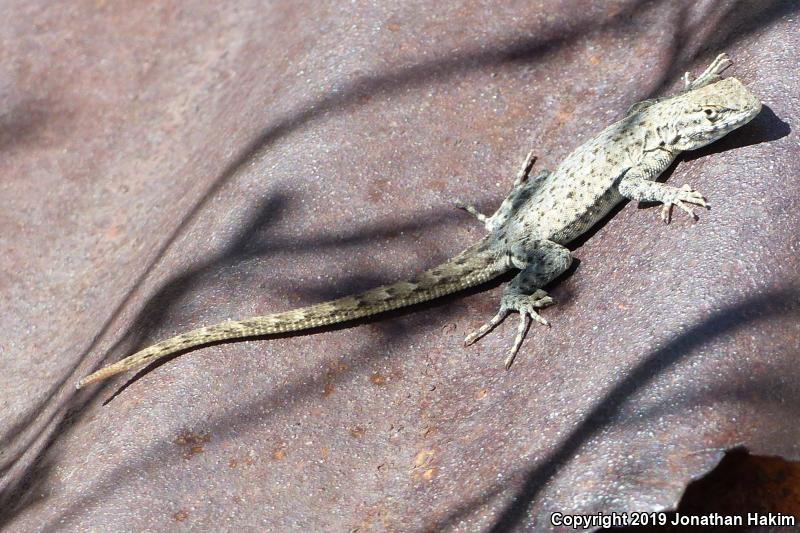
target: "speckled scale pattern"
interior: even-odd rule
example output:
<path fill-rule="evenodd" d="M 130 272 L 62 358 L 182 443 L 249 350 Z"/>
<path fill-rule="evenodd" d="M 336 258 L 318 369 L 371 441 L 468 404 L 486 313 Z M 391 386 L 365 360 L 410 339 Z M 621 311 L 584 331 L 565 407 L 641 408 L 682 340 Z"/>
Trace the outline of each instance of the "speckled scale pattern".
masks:
<path fill-rule="evenodd" d="M 489 235 L 457 256 L 409 281 L 379 287 L 364 293 L 285 312 L 196 329 L 162 341 L 80 380 L 78 388 L 181 351 L 217 341 L 298 331 L 348 321 L 437 298 L 482 283 L 515 268 L 521 271 L 505 288 L 498 313 L 465 340 L 466 345 L 475 342 L 503 320 L 513 310 L 521 315 L 517 335 L 504 363 L 510 367 L 522 343 L 530 319 L 546 325 L 547 321 L 535 311 L 554 302 L 541 288 L 568 269 L 573 259 L 565 245 L 593 226 L 623 199 L 663 202 L 662 217 L 668 223 L 673 205 L 694 215 L 687 203 L 706 207 L 705 198 L 687 185 L 678 188 L 654 181 L 681 152 L 703 147 L 753 119 L 761 109 L 761 102 L 734 78 L 720 79 L 719 74 L 731 64 L 726 55 L 721 53 L 698 78 L 692 81 L 687 73 L 684 77 L 684 90 L 673 96 L 640 102 L 631 107 L 626 116 L 569 154 L 556 169 L 529 176 L 536 157 L 529 153 L 516 177 L 511 192 L 492 216 L 485 216 L 469 205 L 460 205 L 483 223 Z"/>

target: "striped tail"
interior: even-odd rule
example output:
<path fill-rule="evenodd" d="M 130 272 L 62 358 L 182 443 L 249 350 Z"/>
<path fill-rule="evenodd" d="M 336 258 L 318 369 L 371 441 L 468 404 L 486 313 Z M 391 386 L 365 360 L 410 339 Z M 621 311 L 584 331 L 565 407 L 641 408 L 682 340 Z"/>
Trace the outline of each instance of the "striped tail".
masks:
<path fill-rule="evenodd" d="M 228 321 L 190 331 L 160 342 L 99 370 L 80 380 L 77 388 L 106 379 L 112 376 L 153 362 L 177 352 L 219 341 L 293 332 L 349 321 L 427 301 L 483 283 L 505 272 L 507 268 L 495 252 L 491 250 L 487 240 L 483 240 L 438 266 L 429 270 L 412 280 L 381 286 L 363 293 L 288 311 L 236 321 Z"/>

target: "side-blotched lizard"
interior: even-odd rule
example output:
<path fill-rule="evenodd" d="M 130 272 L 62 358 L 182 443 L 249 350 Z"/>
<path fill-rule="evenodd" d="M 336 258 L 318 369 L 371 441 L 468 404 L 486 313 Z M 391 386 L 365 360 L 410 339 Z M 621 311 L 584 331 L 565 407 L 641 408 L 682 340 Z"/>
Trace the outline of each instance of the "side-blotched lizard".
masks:
<path fill-rule="evenodd" d="M 509 368 L 523 340 L 530 319 L 549 324 L 536 310 L 554 303 L 542 288 L 567 270 L 573 260 L 566 245 L 602 219 L 614 206 L 625 199 L 663 203 L 661 217 L 668 223 L 673 205 L 695 216 L 688 203 L 707 207 L 704 197 L 687 185 L 679 188 L 653 181 L 684 151 L 697 149 L 715 141 L 751 120 L 761 110 L 761 102 L 735 78 L 720 79 L 719 75 L 731 62 L 723 53 L 696 79 L 692 81 L 686 72 L 683 89 L 678 95 L 640 102 L 629 109 L 626 116 L 568 155 L 553 172 L 542 171 L 534 177 L 529 176 L 535 158 L 530 153 L 515 179 L 512 190 L 492 216 L 481 215 L 473 206 L 460 205 L 484 223 L 488 235 L 455 257 L 409 281 L 383 286 L 358 294 L 294 310 L 199 328 L 162 341 L 80 380 L 77 388 L 152 362 L 176 352 L 222 340 L 294 332 L 352 320 L 426 301 L 483 283 L 515 268 L 520 271 L 505 287 L 497 314 L 464 340 L 467 345 L 477 341 L 514 310 L 521 314 L 516 337 L 504 364 Z"/>

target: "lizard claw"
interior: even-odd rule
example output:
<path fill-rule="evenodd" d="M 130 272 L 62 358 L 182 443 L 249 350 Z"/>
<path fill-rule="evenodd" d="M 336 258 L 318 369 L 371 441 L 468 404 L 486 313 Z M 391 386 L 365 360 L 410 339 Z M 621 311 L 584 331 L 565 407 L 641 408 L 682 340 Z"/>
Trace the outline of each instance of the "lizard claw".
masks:
<path fill-rule="evenodd" d="M 664 203 L 661 212 L 661 217 L 664 222 L 668 224 L 671 220 L 672 207 L 676 206 L 686 212 L 695 220 L 698 218 L 692 208 L 686 205 L 687 203 L 697 205 L 706 208 L 710 208 L 705 198 L 698 192 L 694 190 L 686 183 L 681 188 L 677 189 L 673 199 Z"/>
<path fill-rule="evenodd" d="M 510 310 L 501 304 L 500 310 L 498 312 L 494 317 L 484 324 L 478 329 L 468 335 L 464 341 L 465 346 L 471 345 L 484 336 L 505 319 L 505 317 L 509 314 Z"/>

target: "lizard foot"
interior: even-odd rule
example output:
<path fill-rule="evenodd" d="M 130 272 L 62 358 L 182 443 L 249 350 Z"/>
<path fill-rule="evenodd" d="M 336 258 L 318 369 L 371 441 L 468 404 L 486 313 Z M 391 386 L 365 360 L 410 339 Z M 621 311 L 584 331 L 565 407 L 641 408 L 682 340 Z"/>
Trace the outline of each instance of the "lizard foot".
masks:
<path fill-rule="evenodd" d="M 674 196 L 669 200 L 664 202 L 661 211 L 661 218 L 666 224 L 670 223 L 672 210 L 673 206 L 676 206 L 689 214 L 695 220 L 698 218 L 691 207 L 687 206 L 686 203 L 697 205 L 706 208 L 710 208 L 704 197 L 698 192 L 693 190 L 687 183 L 680 188 L 676 190 Z"/>
<path fill-rule="evenodd" d="M 544 290 L 538 289 L 530 295 L 512 294 L 504 295 L 501 301 L 500 309 L 494 317 L 464 339 L 465 345 L 471 345 L 501 323 L 511 311 L 517 311 L 520 315 L 520 321 L 514 343 L 505 360 L 505 368 L 509 369 L 521 345 L 529 325 L 529 318 L 543 325 L 550 326 L 549 322 L 538 313 L 535 309 L 547 307 L 555 302 Z"/>

